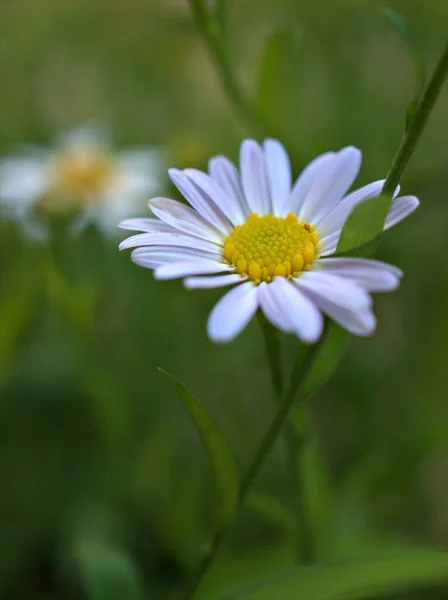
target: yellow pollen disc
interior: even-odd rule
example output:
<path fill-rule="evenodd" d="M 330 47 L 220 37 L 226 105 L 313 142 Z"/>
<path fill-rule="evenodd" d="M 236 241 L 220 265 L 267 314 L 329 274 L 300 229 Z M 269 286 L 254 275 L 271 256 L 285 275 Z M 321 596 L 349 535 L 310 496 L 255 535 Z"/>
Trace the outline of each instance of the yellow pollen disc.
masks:
<path fill-rule="evenodd" d="M 223 251 L 225 260 L 241 274 L 258 283 L 262 281 L 270 282 L 275 276 L 291 277 L 299 275 L 302 271 L 307 270 L 318 256 L 318 237 L 314 227 L 308 223 L 299 221 L 296 215 L 288 214 L 286 218 L 282 218 L 269 215 L 261 217 L 254 213 L 248 217 L 245 224 L 236 226 L 232 233 L 226 238 Z"/>
<path fill-rule="evenodd" d="M 39 206 L 50 213 L 58 213 L 82 204 L 85 200 L 99 195 L 110 183 L 113 173 L 113 159 L 100 149 L 87 149 L 81 152 L 64 151 L 59 154 L 55 155 L 52 167 L 52 183 L 46 194 L 40 199 Z"/>

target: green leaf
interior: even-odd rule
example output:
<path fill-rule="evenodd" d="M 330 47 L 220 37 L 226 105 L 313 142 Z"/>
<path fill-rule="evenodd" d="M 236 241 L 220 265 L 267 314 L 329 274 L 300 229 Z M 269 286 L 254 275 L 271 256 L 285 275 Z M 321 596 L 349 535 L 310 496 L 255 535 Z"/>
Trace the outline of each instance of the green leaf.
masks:
<path fill-rule="evenodd" d="M 216 511 L 216 526 L 219 531 L 226 527 L 235 515 L 238 499 L 239 481 L 235 462 L 227 439 L 219 425 L 204 407 L 176 377 L 159 368 L 162 373 L 166 375 L 193 421 L 206 453 L 213 472 L 215 483 Z"/>
<path fill-rule="evenodd" d="M 426 80 L 426 70 L 419 43 L 417 36 L 413 28 L 407 19 L 395 10 L 390 7 L 384 7 L 382 11 L 385 17 L 392 26 L 397 32 L 405 43 L 409 50 L 413 61 L 415 78 L 415 97 L 410 103 L 406 111 L 406 130 L 411 122 L 420 96 L 425 86 Z"/>
<path fill-rule="evenodd" d="M 43 285 L 42 270 L 38 267 L 31 271 L 15 270 L 2 277 L 2 293 L 0 299 L 0 322 L 1 326 L 0 345 L 0 381 L 4 382 L 10 375 L 22 341 L 34 326 L 42 305 L 43 293 Z"/>
<path fill-rule="evenodd" d="M 272 93 L 276 86 L 276 77 L 281 59 L 286 53 L 287 47 L 291 37 L 290 31 L 282 27 L 271 34 L 266 43 L 258 79 L 257 94 L 259 108 L 263 115 L 268 115 L 271 113 Z"/>
<path fill-rule="evenodd" d="M 97 539 L 86 536 L 77 540 L 74 549 L 74 556 L 83 588 L 89 600 L 148 600 L 141 578 L 131 558 L 124 548 L 114 545 L 105 540 Z"/>
<path fill-rule="evenodd" d="M 244 584 L 216 597 L 215 600 L 306 600 L 364 600 L 420 587 L 444 583 L 448 583 L 448 553 L 428 548 L 404 548 L 399 553 L 395 550 L 387 551 L 376 557 L 359 560 L 291 569 L 264 579 Z"/>
<path fill-rule="evenodd" d="M 245 506 L 255 511 L 264 518 L 278 527 L 283 531 L 290 534 L 295 529 L 295 521 L 294 517 L 286 507 L 277 499 L 265 493 L 252 491 L 248 496 L 245 502 Z"/>
<path fill-rule="evenodd" d="M 381 195 L 370 199 L 356 206 L 348 218 L 343 228 L 336 252 L 340 253 L 349 251 L 353 253 L 353 250 L 362 246 L 369 242 L 377 236 L 383 231 L 384 224 L 392 202 L 391 198 L 386 195 Z"/>

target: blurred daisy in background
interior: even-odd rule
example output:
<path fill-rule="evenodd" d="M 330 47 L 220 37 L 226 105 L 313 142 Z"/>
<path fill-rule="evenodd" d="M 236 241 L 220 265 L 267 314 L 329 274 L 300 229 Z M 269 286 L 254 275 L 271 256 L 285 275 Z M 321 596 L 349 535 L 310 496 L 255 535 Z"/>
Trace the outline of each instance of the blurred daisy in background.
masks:
<path fill-rule="evenodd" d="M 68 223 L 68 232 L 75 235 L 91 222 L 108 235 L 116 231 L 117 222 L 126 215 L 139 213 L 150 196 L 160 190 L 165 166 L 164 152 L 160 149 L 149 147 L 137 147 L 118 152 L 114 148 L 108 133 L 99 127 L 85 126 L 60 135 L 55 141 L 53 148 L 24 147 L 21 154 L 0 158 L 0 202 L 3 216 L 20 222 L 27 234 L 35 238 L 45 239 L 51 231 L 51 223 L 60 222 Z"/>
<path fill-rule="evenodd" d="M 195 169 L 169 169 L 170 178 L 193 208 L 167 198 L 154 198 L 149 205 L 156 218 L 124 220 L 121 228 L 145 232 L 126 239 L 119 248 L 134 248 L 131 259 L 139 265 L 154 270 L 155 279 L 183 278 L 187 288 L 209 288 L 235 286 L 215 305 L 208 322 L 208 333 L 213 340 L 224 342 L 233 339 L 248 323 L 259 308 L 278 329 L 295 334 L 305 342 L 316 342 L 323 331 L 323 312 L 354 334 L 365 336 L 373 332 L 376 325 L 370 292 L 388 292 L 398 287 L 402 273 L 398 268 L 376 260 L 342 257 L 326 258 L 335 253 L 344 224 L 355 206 L 380 194 L 385 180 L 376 181 L 347 195 L 360 169 L 362 152 L 352 146 L 324 154 L 311 161 L 293 185 L 289 159 L 283 146 L 277 140 L 267 139 L 262 146 L 251 140 L 242 142 L 240 154 L 240 172 L 226 157 L 220 156 L 210 159 L 208 174 Z M 398 189 L 385 223 L 385 229 L 392 227 L 416 209 L 419 203 L 415 196 L 397 197 Z"/>

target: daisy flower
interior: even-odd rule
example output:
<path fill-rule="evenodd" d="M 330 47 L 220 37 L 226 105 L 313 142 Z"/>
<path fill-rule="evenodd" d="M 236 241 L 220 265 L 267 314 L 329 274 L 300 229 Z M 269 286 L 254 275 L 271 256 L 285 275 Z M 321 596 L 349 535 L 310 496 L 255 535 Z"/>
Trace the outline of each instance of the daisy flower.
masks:
<path fill-rule="evenodd" d="M 184 278 L 186 288 L 213 288 L 233 286 L 214 307 L 208 321 L 208 334 L 214 341 L 225 342 L 235 338 L 248 323 L 259 308 L 278 329 L 295 334 L 303 341 L 310 343 L 318 341 L 323 329 L 323 312 L 355 335 L 366 336 L 373 332 L 376 324 L 370 292 L 388 292 L 398 287 L 402 273 L 398 268 L 376 260 L 340 257 L 328 258 L 335 253 L 344 224 L 355 205 L 380 194 L 384 180 L 374 182 L 348 194 L 361 166 L 361 152 L 353 147 L 326 153 L 312 160 L 293 184 L 289 159 L 284 147 L 277 140 L 267 139 L 262 146 L 251 140 L 243 141 L 240 151 L 240 170 L 226 157 L 220 156 L 210 159 L 207 174 L 195 169 L 169 169 L 170 178 L 192 207 L 167 198 L 155 198 L 148 203 L 156 218 L 127 219 L 119 224 L 120 228 L 145 232 L 130 237 L 121 243 L 120 249 L 133 248 L 132 259 L 136 264 L 154 270 L 155 279 Z M 386 230 L 413 212 L 419 203 L 415 196 L 395 197 L 385 223 Z"/>
<path fill-rule="evenodd" d="M 101 229 L 110 232 L 115 231 L 117 221 L 130 213 L 138 214 L 144 201 L 160 187 L 164 161 L 160 150 L 152 148 L 136 148 L 116 153 L 104 129 L 86 126 L 66 133 L 58 137 L 52 149 L 26 148 L 21 154 L 0 159 L 0 201 L 4 216 L 20 222 L 31 236 L 45 238 L 50 231 L 49 220 L 53 218 L 72 216 L 71 231 L 76 232 L 92 221 Z"/>

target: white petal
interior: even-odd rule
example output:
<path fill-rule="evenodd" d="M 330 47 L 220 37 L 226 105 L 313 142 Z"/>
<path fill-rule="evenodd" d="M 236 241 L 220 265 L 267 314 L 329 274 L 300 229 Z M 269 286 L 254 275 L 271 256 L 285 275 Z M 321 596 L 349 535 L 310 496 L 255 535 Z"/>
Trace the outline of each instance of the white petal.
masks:
<path fill-rule="evenodd" d="M 218 276 L 205 277 L 191 277 L 184 280 L 184 284 L 187 289 L 210 289 L 232 285 L 245 281 L 248 278 L 236 273 L 235 273 Z"/>
<path fill-rule="evenodd" d="M 303 203 L 311 187 L 320 176 L 329 166 L 336 155 L 334 152 L 328 152 L 319 156 L 309 163 L 301 173 L 297 179 L 294 185 L 286 208 L 284 214 L 290 213 L 299 214 Z"/>
<path fill-rule="evenodd" d="M 385 180 L 379 180 L 363 187 L 353 192 L 341 200 L 341 201 L 321 222 L 318 228 L 318 234 L 323 238 L 341 229 L 355 206 L 369 199 L 379 195 L 384 184 Z"/>
<path fill-rule="evenodd" d="M 340 258 L 330 258 L 317 261 L 312 267 L 317 271 L 323 271 L 334 274 L 338 276 L 348 278 L 369 291 L 381 292 L 392 291 L 398 288 L 403 272 L 396 267 L 380 261 L 361 258 Z"/>
<path fill-rule="evenodd" d="M 291 190 L 291 170 L 289 158 L 285 149 L 281 143 L 274 139 L 267 139 L 264 143 L 264 149 L 266 160 L 268 179 L 272 204 L 272 211 L 275 216 L 283 216 L 288 203 Z"/>
<path fill-rule="evenodd" d="M 208 201 L 217 207 L 233 225 L 241 224 L 246 221 L 246 213 L 239 199 L 232 194 L 227 194 L 215 180 L 207 174 L 195 169 L 186 169 L 184 172 L 196 186 Z"/>
<path fill-rule="evenodd" d="M 244 195 L 239 174 L 235 165 L 227 158 L 223 156 L 218 156 L 211 159 L 208 164 L 210 175 L 233 200 L 239 204 L 244 219 L 240 224 L 244 223 L 250 211 L 249 210 Z"/>
<path fill-rule="evenodd" d="M 295 325 L 288 312 L 283 309 L 278 299 L 278 294 L 275 293 L 274 281 L 270 283 L 262 282 L 258 288 L 258 297 L 261 309 L 268 320 L 277 328 L 288 333 L 295 332 Z"/>
<path fill-rule="evenodd" d="M 233 268 L 226 264 L 215 261 L 204 259 L 197 259 L 190 262 L 182 262 L 165 265 L 157 268 L 154 273 L 154 277 L 157 279 L 174 279 L 194 275 L 218 273 L 225 271 L 231 271 Z"/>
<path fill-rule="evenodd" d="M 328 256 L 334 254 L 336 250 L 341 234 L 341 230 L 338 231 L 327 236 L 319 241 L 320 248 L 319 251 L 319 255 L 322 257 Z"/>
<path fill-rule="evenodd" d="M 310 222 L 315 225 L 319 225 L 322 220 L 338 203 L 352 185 L 358 173 L 361 163 L 361 152 L 357 149 L 353 147 L 347 147 L 338 152 L 325 170 L 321 172 L 315 182 L 311 187 L 304 201 L 299 214 L 300 219 Z"/>
<path fill-rule="evenodd" d="M 271 205 L 265 156 L 259 145 L 254 140 L 246 140 L 241 144 L 240 157 L 240 167 L 242 184 L 245 196 L 250 212 L 255 213 L 261 216 L 271 213 Z"/>
<path fill-rule="evenodd" d="M 223 234 L 196 211 L 189 207 L 177 201 L 166 198 L 155 198 L 150 201 L 149 206 L 152 212 L 160 219 L 176 229 L 196 237 L 201 238 L 216 243 L 221 244 L 224 238 Z"/>
<path fill-rule="evenodd" d="M 178 232 L 178 230 L 157 218 L 134 218 L 121 221 L 117 226 L 122 229 L 129 230 L 145 232 L 161 232 L 174 233 Z"/>
<path fill-rule="evenodd" d="M 257 287 L 250 281 L 237 286 L 231 290 L 216 304 L 211 313 L 208 320 L 207 327 L 208 334 L 211 339 L 217 342 L 226 342 L 232 340 L 241 332 L 251 319 L 258 307 L 258 300 Z"/>
<path fill-rule="evenodd" d="M 166 246 L 152 246 L 150 247 L 140 247 L 133 251 L 132 255 L 132 260 L 138 264 L 150 268 L 156 268 L 168 263 L 177 263 L 207 260 L 212 260 L 216 262 L 220 262 L 218 256 L 191 248 L 187 248 Z"/>
<path fill-rule="evenodd" d="M 268 284 L 261 284 L 259 287 L 259 299 L 261 308 L 268 319 L 279 328 L 288 332 L 294 332 L 301 339 L 306 342 L 311 343 L 316 342 L 322 333 L 323 325 L 323 319 L 321 314 L 313 302 L 309 299 L 284 277 L 276 277 L 272 283 Z"/>
<path fill-rule="evenodd" d="M 211 199 L 202 193 L 200 189 L 194 184 L 186 173 L 176 169 L 169 169 L 168 173 L 171 179 L 177 188 L 199 214 L 219 231 L 225 235 L 229 234 L 232 228 L 229 222 L 220 210 L 219 210 Z"/>
<path fill-rule="evenodd" d="M 311 272 L 302 275 L 293 282 L 301 290 L 324 312 L 337 322 L 354 334 L 362 336 L 372 333 L 376 324 L 375 315 L 370 311 L 371 300 L 367 292 L 357 285 L 343 278 L 331 274 Z"/>
<path fill-rule="evenodd" d="M 395 199 L 392 204 L 391 208 L 386 219 L 385 226 L 385 231 L 395 225 L 415 211 L 419 204 L 419 200 L 414 196 L 403 196 Z"/>
<path fill-rule="evenodd" d="M 118 164 L 124 171 L 143 176 L 153 184 L 160 184 L 165 173 L 165 153 L 161 148 L 149 147 L 142 147 L 140 148 L 132 148 L 122 152 L 118 156 Z"/>
<path fill-rule="evenodd" d="M 17 214 L 25 210 L 40 198 L 47 190 L 51 182 L 51 177 L 47 154 L 44 153 L 33 156 L 18 158 L 7 158 L 0 161 L 0 200 L 10 206 L 12 212 Z"/>
<path fill-rule="evenodd" d="M 327 298 L 331 302 L 354 310 L 371 308 L 372 300 L 368 293 L 361 287 L 355 283 L 331 273 L 323 271 L 309 271 L 301 274 L 298 278 L 294 280 L 298 287 L 310 291 L 314 294 Z"/>
<path fill-rule="evenodd" d="M 222 258 L 222 254 L 218 246 L 210 242 L 178 233 L 159 233 L 143 233 L 132 236 L 126 239 L 120 243 L 119 248 L 121 250 L 134 247 L 159 245 L 190 248 L 205 252 L 216 254 Z"/>
<path fill-rule="evenodd" d="M 157 188 L 161 187 L 163 181 L 164 167 L 163 155 L 160 151 L 153 149 L 132 149 L 118 155 L 117 162 L 117 166 L 118 176 L 121 180 L 121 187 L 126 188 L 128 194 L 135 196 L 148 196 L 155 193 Z"/>

